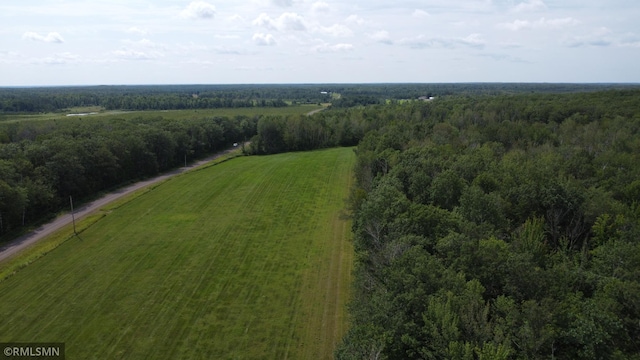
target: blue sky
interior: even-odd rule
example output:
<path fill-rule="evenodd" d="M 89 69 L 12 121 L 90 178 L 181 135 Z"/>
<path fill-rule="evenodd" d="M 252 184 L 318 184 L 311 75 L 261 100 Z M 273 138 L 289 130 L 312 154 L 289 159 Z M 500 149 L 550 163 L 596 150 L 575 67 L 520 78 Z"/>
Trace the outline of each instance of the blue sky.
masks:
<path fill-rule="evenodd" d="M 324 83 L 419 82 L 640 82 L 640 6 L 636 0 L 401 0 L 397 1 L 265 0 L 230 1 L 226 0 L 187 1 L 173 0 L 146 1 L 142 0 L 20 0 L 0 3 L 0 86 L 132 84 Z"/>

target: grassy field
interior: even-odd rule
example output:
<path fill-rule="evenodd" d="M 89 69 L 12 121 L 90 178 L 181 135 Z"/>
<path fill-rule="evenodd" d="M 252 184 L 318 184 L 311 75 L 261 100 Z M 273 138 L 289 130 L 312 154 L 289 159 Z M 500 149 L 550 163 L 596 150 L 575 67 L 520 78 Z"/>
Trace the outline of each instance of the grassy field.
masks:
<path fill-rule="evenodd" d="M 99 107 L 74 108 L 65 113 L 51 113 L 20 115 L 0 115 L 0 122 L 33 121 L 59 120 L 73 118 L 66 115 L 69 114 L 90 113 L 95 112 L 97 113 L 81 117 L 87 119 L 106 116 L 126 119 L 130 119 L 140 117 L 156 117 L 160 116 L 167 117 L 174 119 L 197 118 L 220 116 L 233 117 L 239 115 L 251 116 L 260 115 L 287 115 L 306 114 L 310 112 L 328 106 L 310 105 L 295 105 L 281 108 L 267 107 L 237 108 L 174 110 L 170 110 L 162 111 L 158 110 L 148 111 L 105 111 Z"/>
<path fill-rule="evenodd" d="M 331 358 L 334 347 L 345 331 L 345 309 L 350 281 L 352 258 L 349 223 L 340 217 L 351 179 L 351 171 L 355 157 L 350 148 L 302 153 L 294 153 L 262 157 L 242 157 L 211 167 L 176 177 L 113 210 L 72 239 L 0 283 L 0 342 L 18 341 L 65 342 L 68 359 L 146 358 L 153 359 L 229 359 L 262 358 L 282 359 Z"/>

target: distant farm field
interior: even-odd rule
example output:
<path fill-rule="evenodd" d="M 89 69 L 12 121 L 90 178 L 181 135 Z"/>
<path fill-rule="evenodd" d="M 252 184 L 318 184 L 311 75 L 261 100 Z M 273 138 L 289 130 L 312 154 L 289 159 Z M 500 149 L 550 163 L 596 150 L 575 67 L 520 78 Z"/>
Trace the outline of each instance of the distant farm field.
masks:
<path fill-rule="evenodd" d="M 99 107 L 74 108 L 65 113 L 51 113 L 20 115 L 0 114 L 0 122 L 32 121 L 55 120 L 60 120 L 79 116 L 78 114 L 89 114 L 80 116 L 87 119 L 109 117 L 127 119 L 132 119 L 140 117 L 156 117 L 160 116 L 173 119 L 186 119 L 190 118 L 219 117 L 249 116 L 264 115 L 289 115 L 306 114 L 315 110 L 322 109 L 327 106 L 308 104 L 303 105 L 293 105 L 285 107 L 253 107 L 204 109 L 172 110 L 125 111 L 106 111 Z M 69 114 L 73 116 L 66 116 Z"/>
<path fill-rule="evenodd" d="M 341 148 L 314 152 L 285 154 L 261 157 L 243 157 L 173 178 L 114 210 L 80 234 L 0 283 L 0 342 L 66 342 L 67 359 L 145 358 L 150 359 L 225 359 L 266 358 L 276 359 L 331 358 L 334 347 L 345 331 L 345 305 L 348 295 L 353 254 L 349 240 L 350 224 L 340 216 L 348 190 L 355 156 L 351 149 Z"/>

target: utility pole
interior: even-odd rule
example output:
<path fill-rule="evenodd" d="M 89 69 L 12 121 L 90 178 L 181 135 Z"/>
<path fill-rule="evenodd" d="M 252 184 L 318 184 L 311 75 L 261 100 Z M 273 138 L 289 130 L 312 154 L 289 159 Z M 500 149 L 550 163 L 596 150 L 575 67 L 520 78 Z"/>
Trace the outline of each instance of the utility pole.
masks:
<path fill-rule="evenodd" d="M 73 226 L 74 234 L 77 235 L 76 227 L 75 223 L 75 219 L 73 205 L 72 196 L 70 196 L 71 213 L 72 217 Z"/>

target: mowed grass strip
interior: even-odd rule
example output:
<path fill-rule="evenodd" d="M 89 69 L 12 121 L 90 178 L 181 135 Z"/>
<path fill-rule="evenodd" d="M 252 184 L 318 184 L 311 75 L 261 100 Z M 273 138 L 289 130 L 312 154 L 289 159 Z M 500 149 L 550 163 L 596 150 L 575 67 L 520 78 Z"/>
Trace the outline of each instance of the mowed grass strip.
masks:
<path fill-rule="evenodd" d="M 334 347 L 346 329 L 344 306 L 349 288 L 352 256 L 349 239 L 349 224 L 338 216 L 344 206 L 355 158 L 352 149 L 340 148 L 320 151 L 259 157 L 243 157 L 177 177 L 115 210 L 71 240 L 0 283 L 0 342 L 65 342 L 68 359 L 88 359 L 139 358 L 158 359 L 331 358 Z"/>

